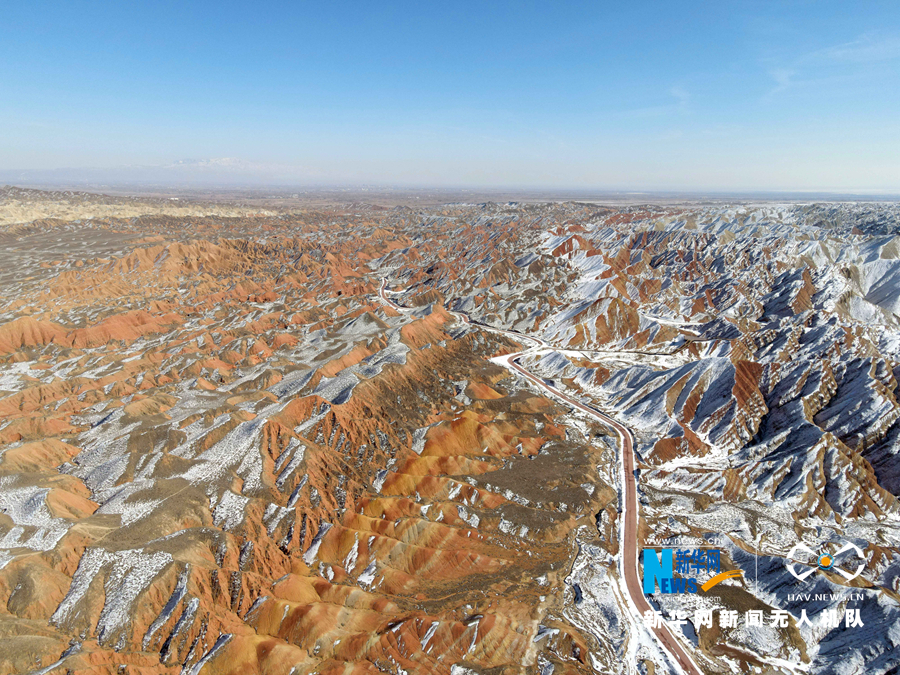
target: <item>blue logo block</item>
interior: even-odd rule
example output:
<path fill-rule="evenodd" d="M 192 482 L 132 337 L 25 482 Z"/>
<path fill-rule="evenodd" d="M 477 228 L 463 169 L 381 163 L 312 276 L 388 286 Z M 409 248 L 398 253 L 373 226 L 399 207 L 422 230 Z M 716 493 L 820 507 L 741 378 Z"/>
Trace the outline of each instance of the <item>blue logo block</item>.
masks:
<path fill-rule="evenodd" d="M 656 593 L 656 584 L 659 582 L 661 592 L 665 593 L 669 592 L 669 586 L 674 575 L 673 549 L 664 549 L 660 550 L 661 559 L 653 549 L 643 549 L 643 593 L 648 594 Z"/>

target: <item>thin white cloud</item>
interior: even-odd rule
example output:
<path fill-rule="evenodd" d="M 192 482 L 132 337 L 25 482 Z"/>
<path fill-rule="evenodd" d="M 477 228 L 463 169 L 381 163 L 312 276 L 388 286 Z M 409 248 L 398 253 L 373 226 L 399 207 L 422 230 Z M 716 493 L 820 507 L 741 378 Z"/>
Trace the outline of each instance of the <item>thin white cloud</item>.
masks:
<path fill-rule="evenodd" d="M 769 100 L 778 94 L 789 89 L 793 83 L 793 79 L 796 73 L 794 70 L 785 68 L 770 69 L 769 74 L 775 82 L 775 87 L 768 91 L 762 99 Z"/>
<path fill-rule="evenodd" d="M 670 89 L 670 93 L 677 101 L 677 108 L 681 111 L 687 111 L 690 101 L 690 93 L 678 86 L 675 86 Z"/>
<path fill-rule="evenodd" d="M 842 63 L 867 64 L 889 60 L 900 59 L 900 36 L 884 36 L 873 33 L 867 33 L 852 41 L 817 51 L 808 55 L 807 59 L 811 61 L 828 61 Z"/>
<path fill-rule="evenodd" d="M 679 86 L 674 86 L 669 89 L 668 94 L 673 98 L 672 102 L 660 105 L 622 111 L 622 114 L 629 117 L 638 117 L 645 118 L 662 117 L 677 114 L 685 114 L 690 112 L 690 104 L 691 96 L 688 91 Z"/>
<path fill-rule="evenodd" d="M 900 36 L 874 33 L 866 33 L 854 40 L 805 53 L 792 61 L 788 66 L 768 67 L 768 73 L 774 81 L 775 86 L 764 94 L 762 99 L 767 102 L 777 95 L 801 84 L 808 83 L 812 80 L 822 80 L 815 74 L 825 69 L 846 66 L 869 66 L 876 63 L 900 59 Z"/>

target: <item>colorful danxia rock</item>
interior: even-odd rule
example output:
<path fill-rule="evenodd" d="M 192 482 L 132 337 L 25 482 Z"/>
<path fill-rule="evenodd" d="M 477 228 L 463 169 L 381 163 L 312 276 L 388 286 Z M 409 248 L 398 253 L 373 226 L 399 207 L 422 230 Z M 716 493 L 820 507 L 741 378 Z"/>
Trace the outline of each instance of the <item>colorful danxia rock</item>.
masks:
<path fill-rule="evenodd" d="M 900 206 L 885 204 L 603 206 L 577 202 L 376 206 L 357 202 L 295 206 L 90 196 L 6 188 L 0 204 L 0 564 L 0 673 L 423 674 L 834 672 L 887 672 L 899 667 L 900 521 L 900 369 Z"/>

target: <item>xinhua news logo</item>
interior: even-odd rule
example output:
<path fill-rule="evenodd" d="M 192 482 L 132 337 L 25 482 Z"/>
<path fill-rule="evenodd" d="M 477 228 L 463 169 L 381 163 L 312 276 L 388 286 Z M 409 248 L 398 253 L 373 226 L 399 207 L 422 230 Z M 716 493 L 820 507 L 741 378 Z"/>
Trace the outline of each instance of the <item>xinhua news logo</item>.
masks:
<path fill-rule="evenodd" d="M 705 592 L 726 579 L 742 578 L 742 570 L 721 570 L 721 551 L 716 549 L 651 549 L 643 549 L 643 590 L 645 594 L 679 594 Z M 787 569 L 801 582 L 817 571 L 835 571 L 850 581 L 860 574 L 866 562 L 863 553 L 855 544 L 848 543 L 832 553 L 825 549 L 817 552 L 802 544 L 795 546 L 789 553 L 785 562 Z M 843 612 L 837 609 L 827 608 L 810 617 L 802 606 L 798 614 L 784 609 L 773 609 L 767 615 L 763 610 L 753 609 L 746 610 L 743 615 L 743 626 L 790 627 L 792 618 L 795 626 L 829 630 L 841 626 L 852 628 L 865 626 L 860 608 L 846 607 Z M 684 626 L 689 620 L 687 612 L 674 610 L 664 622 L 662 611 L 650 609 L 645 612 L 643 618 L 648 627 L 655 629 L 665 624 L 676 627 Z M 714 609 L 701 607 L 695 610 L 691 621 L 695 628 L 714 626 Z M 718 628 L 739 628 L 740 616 L 738 610 L 720 609 L 718 615 Z M 832 595 L 788 594 L 788 600 L 830 600 Z M 861 599 L 862 595 L 851 595 L 851 599 Z"/>
<path fill-rule="evenodd" d="M 721 551 L 717 549 L 663 549 L 658 552 L 654 549 L 643 549 L 643 593 L 654 594 L 658 586 L 660 592 L 664 594 L 679 593 L 696 593 L 700 590 L 706 592 L 726 579 L 742 578 L 742 570 L 721 571 Z"/>

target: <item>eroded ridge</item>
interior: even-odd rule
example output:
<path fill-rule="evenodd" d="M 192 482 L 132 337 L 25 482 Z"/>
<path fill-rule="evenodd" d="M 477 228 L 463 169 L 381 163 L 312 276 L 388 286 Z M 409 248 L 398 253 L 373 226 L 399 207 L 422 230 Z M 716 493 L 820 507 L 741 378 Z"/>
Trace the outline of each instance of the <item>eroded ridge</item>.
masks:
<path fill-rule="evenodd" d="M 588 205 L 459 204 L 422 210 L 360 206 L 277 212 L 197 204 L 190 213 L 114 200 L 91 218 L 90 200 L 68 221 L 69 195 L 59 217 L 10 226 L 0 244 L 8 249 L 0 323 L 0 672 L 291 673 L 580 673 L 678 669 L 632 608 L 622 575 L 623 535 L 635 552 L 648 542 L 721 542 L 724 565 L 746 571 L 708 596 L 687 598 L 687 609 L 789 609 L 789 625 L 756 630 L 689 627 L 671 636 L 701 671 L 827 672 L 836 655 L 873 673 L 898 665 L 892 628 L 897 624 L 898 364 L 896 206 L 886 205 L 607 207 Z M 789 601 L 783 557 L 799 542 L 815 545 L 855 541 L 866 554 L 865 571 L 851 583 L 834 574 L 818 574 L 810 588 L 832 597 L 814 610 L 860 607 L 867 631 L 798 627 L 799 601 Z M 617 424 L 634 434 L 636 532 L 623 534 L 622 444 Z M 685 599 L 658 594 L 650 599 L 667 618 L 685 607 Z M 510 368 L 510 358 L 542 381 L 530 380 Z"/>

